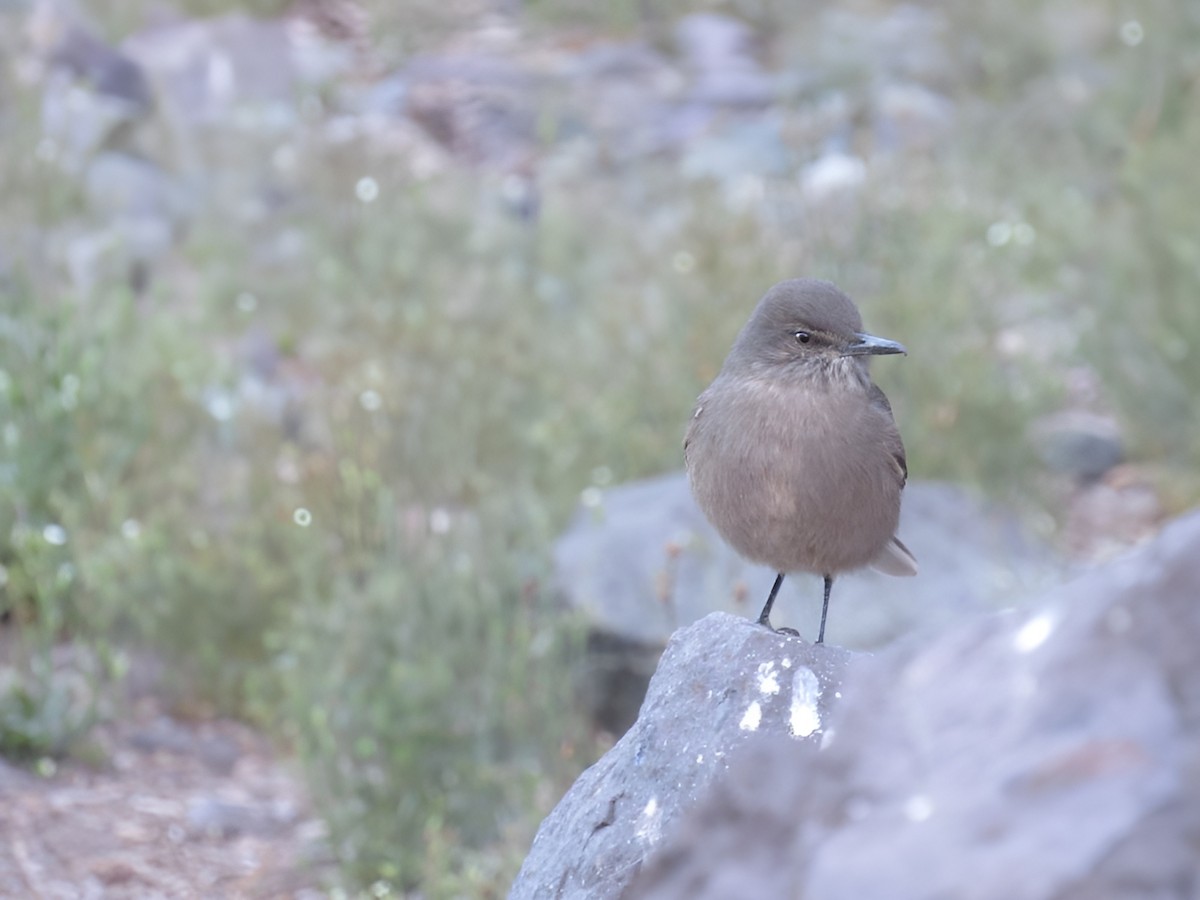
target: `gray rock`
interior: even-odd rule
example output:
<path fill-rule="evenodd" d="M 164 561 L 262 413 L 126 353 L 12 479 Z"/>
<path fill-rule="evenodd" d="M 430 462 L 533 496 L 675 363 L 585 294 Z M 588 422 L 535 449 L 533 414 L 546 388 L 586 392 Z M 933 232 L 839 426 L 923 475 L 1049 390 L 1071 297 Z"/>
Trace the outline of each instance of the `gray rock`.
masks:
<path fill-rule="evenodd" d="M 406 90 L 403 98 L 407 115 L 451 154 L 465 162 L 503 169 L 519 168 L 528 164 L 537 154 L 535 91 L 538 82 L 517 63 L 499 55 L 447 53 L 417 57 L 405 69 Z"/>
<path fill-rule="evenodd" d="M 676 28 L 676 39 L 692 78 L 689 96 L 692 101 L 724 106 L 764 106 L 772 102 L 778 94 L 775 82 L 764 70 L 756 58 L 757 42 L 750 27 L 738 19 L 715 13 L 695 13 L 682 17 Z"/>
<path fill-rule="evenodd" d="M 200 125 L 227 127 L 232 123 L 242 130 L 283 131 L 295 124 L 299 79 L 293 42 L 284 22 L 249 18 L 242 14 L 231 14 L 209 19 L 181 21 L 150 27 L 127 38 L 122 49 L 145 70 L 154 86 L 165 118 L 176 128 L 188 131 Z"/>
<path fill-rule="evenodd" d="M 170 232 L 182 228 L 193 205 L 186 191 L 180 183 L 152 161 L 132 154 L 113 152 L 106 152 L 97 155 L 88 165 L 84 175 L 84 191 L 90 210 L 99 219 L 106 222 L 115 219 L 154 219 Z"/>
<path fill-rule="evenodd" d="M 1125 448 L 1118 424 L 1110 417 L 1079 410 L 1068 410 L 1043 417 L 1034 423 L 1030 431 L 1033 442 L 1045 465 L 1053 471 L 1071 476 L 1083 482 L 1096 481 L 1124 460 Z"/>
<path fill-rule="evenodd" d="M 77 173 L 90 157 L 104 148 L 125 146 L 132 143 L 132 128 L 148 115 L 150 107 L 148 101 L 144 104 L 136 103 L 127 97 L 107 93 L 98 85 L 81 80 L 71 71 L 63 66 L 49 70 L 42 84 L 41 111 L 42 132 L 46 139 L 42 152 L 69 172 Z"/>
<path fill-rule="evenodd" d="M 63 254 L 75 286 L 87 294 L 99 285 L 115 280 L 128 280 L 138 291 L 144 287 L 156 266 L 172 249 L 185 228 L 194 205 L 190 193 L 173 177 L 149 160 L 132 154 L 107 151 L 96 154 L 83 169 L 83 189 L 88 205 L 90 226 L 79 223 L 63 233 Z"/>
<path fill-rule="evenodd" d="M 1053 593 L 1037 612 L 988 616 L 954 627 L 928 643 L 907 642 L 872 659 L 855 659 L 819 753 L 782 744 L 759 744 L 737 761 L 705 801 L 690 812 L 625 897 L 654 900 L 742 897 L 905 898 L 1195 898 L 1200 878 L 1200 625 L 1200 513 L 1193 513 L 1123 560 L 1092 571 Z"/>
<path fill-rule="evenodd" d="M 42 159 L 55 162 L 70 173 L 76 173 L 95 152 L 104 147 L 125 146 L 131 142 L 137 124 L 148 117 L 154 105 L 149 82 L 136 62 L 101 39 L 80 8 L 55 0 L 33 0 L 24 29 L 28 49 L 41 64 L 41 124 L 44 138 L 38 152 Z"/>
<path fill-rule="evenodd" d="M 343 89 L 343 102 L 361 116 L 387 118 L 403 114 L 406 106 L 409 89 L 409 81 L 403 72 L 392 72 L 366 87 L 355 92 L 351 89 Z"/>
<path fill-rule="evenodd" d="M 189 798 L 187 806 L 187 821 L 189 829 L 194 836 L 226 839 L 243 835 L 274 836 L 279 835 L 293 824 L 296 817 L 295 811 L 289 808 L 273 809 L 265 805 L 233 801 L 210 796 L 197 796 Z"/>
<path fill-rule="evenodd" d="M 594 496 L 595 504 L 582 508 L 555 547 L 556 578 L 570 605 L 587 613 L 595 629 L 634 641 L 662 644 L 673 631 L 717 609 L 748 617 L 757 615 L 775 574 L 745 562 L 726 546 L 695 505 L 683 472 L 620 486 Z M 841 577 L 835 586 L 829 618 L 828 641 L 852 648 L 876 648 L 916 628 L 937 626 L 980 611 L 1011 605 L 1037 588 L 1060 580 L 1060 566 L 1047 547 L 1030 536 L 1012 515 L 982 502 L 963 489 L 942 483 L 914 482 L 906 489 L 900 535 L 916 555 L 922 569 L 916 578 L 898 579 L 868 571 Z M 785 581 L 776 610 L 779 624 L 797 625 L 802 634 L 815 635 L 820 601 L 820 582 L 815 576 L 795 575 Z"/>
<path fill-rule="evenodd" d="M 684 167 L 688 174 L 732 178 L 747 172 L 736 167 L 745 164 L 750 172 L 777 172 L 790 165 L 791 150 L 782 142 L 780 116 L 767 108 L 781 95 L 780 76 L 765 71 L 755 57 L 757 47 L 749 28 L 738 20 L 715 14 L 686 15 L 675 29 L 680 58 L 672 61 L 643 43 L 600 43 L 585 50 L 561 70 L 564 85 L 568 85 L 569 111 L 560 130 L 562 134 L 594 140 L 602 158 L 623 161 L 658 154 L 688 154 Z"/>
<path fill-rule="evenodd" d="M 650 154 L 677 151 L 708 125 L 711 116 L 706 111 L 689 108 L 680 111 L 677 101 L 685 86 L 685 77 L 662 55 L 642 42 L 604 42 L 585 49 L 564 69 L 564 83 L 570 87 L 569 110 L 563 131 L 578 143 L 595 143 L 597 153 L 603 158 L 626 161 Z"/>
<path fill-rule="evenodd" d="M 224 735 L 212 734 L 197 736 L 196 731 L 166 716 L 161 716 L 131 733 L 130 745 L 139 752 L 151 754 L 166 753 L 194 757 L 215 772 L 227 774 L 232 772 L 242 753 L 236 742 Z"/>
<path fill-rule="evenodd" d="M 713 781 L 723 776 L 733 757 L 756 736 L 772 735 L 790 743 L 815 748 L 838 695 L 837 690 L 850 653 L 833 647 L 817 647 L 717 612 L 674 635 L 654 676 L 638 723 L 598 763 L 586 771 L 541 826 L 511 892 L 512 900 L 543 898 L 591 900 L 619 896 L 647 856 Z"/>
<path fill-rule="evenodd" d="M 257 225 L 271 219 L 303 189 L 296 169 L 298 130 L 303 117 L 322 110 L 317 93 L 338 66 L 313 60 L 319 43 L 312 30 L 285 19 L 260 19 L 234 13 L 205 19 L 170 21 L 140 29 L 124 41 L 121 48 L 142 67 L 154 89 L 158 114 L 147 150 L 185 181 L 198 206 L 232 224 Z"/>
<path fill-rule="evenodd" d="M 566 75 L 573 80 L 582 80 L 593 86 L 615 79 L 635 79 L 659 89 L 663 86 L 661 82 L 665 75 L 674 84 L 676 76 L 664 57 L 644 41 L 599 41 L 581 48 L 579 52 L 571 57 Z"/>
<path fill-rule="evenodd" d="M 73 283 L 81 295 L 87 296 L 103 285 L 122 282 L 140 294 L 149 283 L 154 266 L 173 246 L 173 236 L 160 221 L 149 219 L 129 219 L 92 229 L 68 228 L 59 236 L 62 256 Z"/>
<path fill-rule="evenodd" d="M 737 18 L 717 13 L 694 13 L 682 16 L 675 28 L 676 42 L 679 50 L 693 69 L 702 70 L 743 67 L 754 69 L 760 68 L 754 59 L 757 42 L 749 25 Z"/>
<path fill-rule="evenodd" d="M 87 85 L 98 94 L 128 104 L 131 116 L 148 114 L 152 107 L 153 99 L 149 85 L 140 67 L 121 52 L 105 43 L 79 23 L 64 24 L 50 52 L 50 64 L 67 72 L 79 83 Z"/>

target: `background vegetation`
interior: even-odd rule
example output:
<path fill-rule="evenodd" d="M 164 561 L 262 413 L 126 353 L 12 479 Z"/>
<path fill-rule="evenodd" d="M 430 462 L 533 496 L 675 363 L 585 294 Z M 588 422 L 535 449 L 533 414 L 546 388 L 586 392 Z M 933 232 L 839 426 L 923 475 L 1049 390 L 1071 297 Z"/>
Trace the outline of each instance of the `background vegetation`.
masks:
<path fill-rule="evenodd" d="M 879 373 L 903 423 L 913 475 L 976 483 L 1027 509 L 1040 507 L 1026 426 L 1065 401 L 1069 372 L 1093 371 L 1140 464 L 1155 475 L 1168 506 L 1182 509 L 1200 496 L 1200 352 L 1200 25 L 1194 4 L 1103 2 L 1104 20 L 1141 29 L 1107 35 L 1096 54 L 1106 74 L 1082 103 L 1060 84 L 1060 53 L 1043 28 L 1053 4 L 982 2 L 947 5 L 958 72 L 956 125 L 937 145 L 873 171 L 854 199 L 807 216 L 801 184 L 782 176 L 748 204 L 658 158 L 617 170 L 579 168 L 545 180 L 537 222 L 506 213 L 488 174 L 455 167 L 419 179 L 355 143 L 330 146 L 301 133 L 295 143 L 303 193 L 262 228 L 203 213 L 141 297 L 118 277 L 82 293 L 54 260 L 44 239 L 82 209 L 78 189 L 40 159 L 37 101 L 19 81 L 0 80 L 0 253 L 0 610 L 6 618 L 0 685 L 0 753 L 30 760 L 76 748 L 134 647 L 168 658 L 180 708 L 231 712 L 258 720 L 301 756 L 350 884 L 420 885 L 428 897 L 503 894 L 539 818 L 596 750 L 569 688 L 578 627 L 555 610 L 547 583 L 548 549 L 583 489 L 678 468 L 680 431 L 694 397 L 713 375 L 750 305 L 772 281 L 799 273 L 833 278 L 861 300 L 871 328 L 908 344 L 910 358 Z M 643 30 L 656 40 L 687 5 L 545 2 L 527 3 L 521 20 L 534 34 L 574 28 L 621 37 Z M 407 53 L 456 29 L 440 4 L 369 4 L 380 52 Z M 789 3 L 730 3 L 720 6 L 764 30 L 780 66 L 805 23 Z M 178 3 L 187 14 L 221 13 L 233 3 Z M 105 22 L 114 38 L 135 24 L 128 9 Z M 865 74 L 829 69 L 829 82 L 851 86 Z M 369 203 L 355 190 L 366 177 L 378 187 Z M 256 340 L 272 360 L 255 369 Z"/>

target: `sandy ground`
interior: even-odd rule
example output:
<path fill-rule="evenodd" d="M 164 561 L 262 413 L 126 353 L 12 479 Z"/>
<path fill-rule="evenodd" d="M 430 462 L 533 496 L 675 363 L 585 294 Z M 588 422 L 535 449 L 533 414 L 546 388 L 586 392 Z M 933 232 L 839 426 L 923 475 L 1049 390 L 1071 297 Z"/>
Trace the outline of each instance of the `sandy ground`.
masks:
<path fill-rule="evenodd" d="M 273 752 L 269 742 L 245 725 L 229 720 L 188 721 L 168 716 L 156 701 L 144 698 L 128 709 L 122 719 L 99 727 L 94 736 L 105 762 L 97 767 L 74 761 L 62 762 L 48 778 L 0 760 L 0 898 L 213 898 L 324 897 L 334 871 L 324 850 L 324 825 L 314 817 L 299 774 Z"/>

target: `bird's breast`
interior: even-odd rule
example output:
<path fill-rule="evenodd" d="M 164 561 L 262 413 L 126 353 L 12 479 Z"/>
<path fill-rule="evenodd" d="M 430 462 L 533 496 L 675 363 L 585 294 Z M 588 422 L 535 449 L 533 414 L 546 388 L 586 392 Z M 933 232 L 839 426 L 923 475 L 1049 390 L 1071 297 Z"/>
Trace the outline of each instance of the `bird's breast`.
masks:
<path fill-rule="evenodd" d="M 789 384 L 755 378 L 719 379 L 701 397 L 687 439 L 686 460 L 696 501 L 723 537 L 743 555 L 782 571 L 808 571 L 831 575 L 867 565 L 894 535 L 898 519 L 901 488 L 889 442 L 898 437 L 891 419 L 870 403 L 868 391 L 852 383 L 828 380 L 810 384 Z"/>

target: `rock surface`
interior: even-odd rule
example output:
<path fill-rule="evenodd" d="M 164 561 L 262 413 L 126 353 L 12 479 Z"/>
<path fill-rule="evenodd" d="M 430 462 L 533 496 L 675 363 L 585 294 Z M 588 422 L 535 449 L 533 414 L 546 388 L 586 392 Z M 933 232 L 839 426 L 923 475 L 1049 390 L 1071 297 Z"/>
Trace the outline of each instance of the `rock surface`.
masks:
<path fill-rule="evenodd" d="M 770 632 L 744 620 L 716 612 L 674 635 L 653 678 L 639 722 L 595 765 L 582 774 L 565 798 L 543 823 L 510 895 L 515 900 L 530 898 L 598 898 L 618 896 L 646 858 L 710 784 L 724 774 L 731 758 L 753 738 L 771 734 L 794 745 L 815 748 L 836 699 L 842 672 L 851 655 L 840 648 L 812 646 L 803 640 Z"/>
<path fill-rule="evenodd" d="M 1079 410 L 1068 410 L 1043 417 L 1031 426 L 1031 439 L 1048 470 L 1072 476 L 1082 482 L 1094 482 L 1125 460 L 1126 450 L 1117 422 L 1111 417 Z"/>
<path fill-rule="evenodd" d="M 556 573 L 570 605 L 585 611 L 597 629 L 632 641 L 662 644 L 674 630 L 716 610 L 756 617 L 776 574 L 743 561 L 720 538 L 693 501 L 683 472 L 620 486 L 598 495 L 598 503 L 582 508 L 555 548 Z M 1061 568 L 1047 547 L 1025 532 L 1013 516 L 979 501 L 964 489 L 941 483 L 913 482 L 905 492 L 900 534 L 920 562 L 918 578 L 896 579 L 869 570 L 839 578 L 834 588 L 827 635 L 831 643 L 858 649 L 877 647 L 915 629 L 936 627 L 985 610 L 1005 607 L 1061 579 Z M 819 578 L 800 575 L 786 578 L 776 610 L 779 624 L 796 626 L 803 636 L 815 637 L 821 592 Z"/>
<path fill-rule="evenodd" d="M 204 20 L 186 20 L 153 26 L 127 38 L 122 49 L 145 70 L 162 105 L 166 119 L 176 127 L 189 130 L 198 125 L 224 125 L 240 113 L 244 122 L 251 113 L 253 125 L 260 128 L 272 123 L 282 130 L 293 125 L 295 97 L 299 82 L 289 34 L 284 22 L 253 19 L 241 14 L 230 14 Z"/>
<path fill-rule="evenodd" d="M 854 659 L 819 753 L 780 742 L 756 742 L 698 807 L 691 809 L 625 897 L 658 900 L 742 897 L 899 898 L 1195 898 L 1200 887 L 1200 622 L 1200 513 L 1171 524 L 1154 542 L 1110 565 L 1094 570 L 1052 594 L 1037 612 L 984 617 L 950 629 L 929 643 L 908 642 L 873 658 Z"/>

